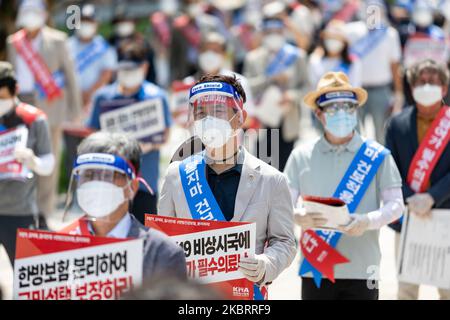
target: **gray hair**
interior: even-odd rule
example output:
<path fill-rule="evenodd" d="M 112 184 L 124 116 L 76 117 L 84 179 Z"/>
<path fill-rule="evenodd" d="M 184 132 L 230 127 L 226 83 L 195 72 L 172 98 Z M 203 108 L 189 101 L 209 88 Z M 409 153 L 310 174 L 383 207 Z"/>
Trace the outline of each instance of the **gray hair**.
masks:
<path fill-rule="evenodd" d="M 141 150 L 138 141 L 126 134 L 120 133 L 113 133 L 100 131 L 90 135 L 82 141 L 78 148 L 78 155 L 89 153 L 104 153 L 116 155 L 123 157 L 133 165 L 137 173 L 140 168 L 140 164 Z"/>
<path fill-rule="evenodd" d="M 425 60 L 418 62 L 409 68 L 406 73 L 407 79 L 410 86 L 414 85 L 420 76 L 421 73 L 426 70 L 429 71 L 434 72 L 438 74 L 441 81 L 442 85 L 448 86 L 450 77 L 449 69 L 446 65 L 438 63 L 431 59 L 425 59 Z"/>

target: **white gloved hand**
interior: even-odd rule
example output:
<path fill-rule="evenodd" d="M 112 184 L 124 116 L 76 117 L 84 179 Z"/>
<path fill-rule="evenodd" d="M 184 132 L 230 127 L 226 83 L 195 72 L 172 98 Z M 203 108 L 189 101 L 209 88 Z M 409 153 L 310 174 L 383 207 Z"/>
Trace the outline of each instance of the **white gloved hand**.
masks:
<path fill-rule="evenodd" d="M 247 279 L 255 283 L 257 283 L 262 280 L 265 274 L 268 261 L 268 257 L 263 254 L 255 255 L 253 258 L 249 257 L 241 257 L 239 264 L 239 269 Z"/>
<path fill-rule="evenodd" d="M 345 226 L 340 227 L 339 230 L 347 235 L 352 236 L 360 236 L 369 228 L 370 222 L 369 217 L 365 214 L 352 214 L 351 217 L 351 222 Z"/>
<path fill-rule="evenodd" d="M 14 155 L 17 161 L 23 164 L 31 170 L 35 170 L 38 161 L 32 149 L 23 147 L 17 147 L 14 152 Z"/>
<path fill-rule="evenodd" d="M 405 102 L 405 98 L 403 93 L 401 92 L 395 92 L 394 96 L 394 100 L 392 114 L 395 115 L 401 112 L 403 108 Z"/>
<path fill-rule="evenodd" d="M 301 209 L 294 209 L 294 220 L 296 224 L 300 226 L 303 230 L 305 230 L 313 228 L 318 228 L 324 226 L 327 222 L 328 221 L 321 213 L 311 212 L 306 212 L 303 208 Z"/>
<path fill-rule="evenodd" d="M 426 217 L 429 213 L 434 204 L 434 200 L 432 196 L 428 193 L 418 193 L 406 199 L 408 206 L 409 211 L 414 213 L 422 217 Z"/>

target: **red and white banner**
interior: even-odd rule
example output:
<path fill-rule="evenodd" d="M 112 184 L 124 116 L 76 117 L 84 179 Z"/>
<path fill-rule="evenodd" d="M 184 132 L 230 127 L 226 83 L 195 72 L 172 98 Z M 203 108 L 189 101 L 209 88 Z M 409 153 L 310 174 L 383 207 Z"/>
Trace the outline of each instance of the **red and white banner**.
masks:
<path fill-rule="evenodd" d="M 51 101 L 60 97 L 61 97 L 62 93 L 51 73 L 44 61 L 42 57 L 35 51 L 30 42 L 26 37 L 26 31 L 22 29 L 14 34 L 13 37 L 12 42 L 15 48 L 19 55 L 23 58 L 30 70 L 33 74 L 36 81 L 42 88 L 48 100 Z"/>
<path fill-rule="evenodd" d="M 408 172 L 407 182 L 411 189 L 416 192 L 425 192 L 429 183 L 430 176 L 450 139 L 450 107 L 444 106 L 440 111 L 428 130 L 424 138 L 414 156 Z"/>
<path fill-rule="evenodd" d="M 187 266 L 188 277 L 195 279 L 219 290 L 227 297 L 231 299 L 252 300 L 254 287 L 252 282 L 248 281 L 238 269 L 238 264 L 242 255 L 246 257 L 255 255 L 256 231 L 255 223 L 235 222 L 225 222 L 185 219 L 150 215 L 146 215 L 146 226 L 152 228 L 160 230 L 170 236 L 185 251 Z"/>
<path fill-rule="evenodd" d="M 19 162 L 16 159 L 14 155 L 15 149 L 18 147 L 26 147 L 27 143 L 28 135 L 28 129 L 24 125 L 0 132 L 0 180 L 12 179 L 16 179 L 21 180 L 25 179 L 29 171 Z"/>
<path fill-rule="evenodd" d="M 143 239 L 122 239 L 72 235 L 23 229 L 17 230 L 16 258 L 14 268 L 14 299 L 23 300 L 84 300 L 117 299 L 134 287 L 141 285 L 143 274 Z"/>

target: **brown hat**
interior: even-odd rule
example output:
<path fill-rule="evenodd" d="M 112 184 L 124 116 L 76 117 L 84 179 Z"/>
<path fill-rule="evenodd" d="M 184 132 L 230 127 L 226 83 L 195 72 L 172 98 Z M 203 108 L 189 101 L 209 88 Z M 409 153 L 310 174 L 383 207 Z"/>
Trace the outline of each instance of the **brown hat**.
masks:
<path fill-rule="evenodd" d="M 327 72 L 319 81 L 316 90 L 307 94 L 303 99 L 304 103 L 314 110 L 318 107 L 316 102 L 318 98 L 327 93 L 334 92 L 351 92 L 355 94 L 358 101 L 359 108 L 367 101 L 367 91 L 361 88 L 355 87 L 352 86 L 347 76 L 342 72 Z"/>
<path fill-rule="evenodd" d="M 2 80 L 8 78 L 14 78 L 15 80 L 15 74 L 13 66 L 8 62 L 4 61 L 0 61 L 0 80 Z"/>

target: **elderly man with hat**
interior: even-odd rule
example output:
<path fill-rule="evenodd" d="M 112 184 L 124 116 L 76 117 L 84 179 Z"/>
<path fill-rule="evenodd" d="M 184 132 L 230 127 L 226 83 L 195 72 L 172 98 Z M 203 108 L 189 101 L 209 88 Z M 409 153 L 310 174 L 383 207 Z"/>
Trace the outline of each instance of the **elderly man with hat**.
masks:
<path fill-rule="evenodd" d="M 357 109 L 363 105 L 367 99 L 367 93 L 364 89 L 351 86 L 348 78 L 343 72 L 329 72 L 322 77 L 317 86 L 317 90 L 306 95 L 303 101 L 312 109 L 324 128 L 324 134 L 314 142 L 298 147 L 292 152 L 284 171 L 288 179 L 293 199 L 298 205 L 306 196 L 331 197 L 346 204 L 349 212 L 348 223 L 329 230 L 323 229 L 330 218 L 326 209 L 323 213 L 311 212 L 303 208 L 296 208 L 294 221 L 302 227 L 301 249 L 303 257 L 299 274 L 302 278 L 302 299 L 378 299 L 378 269 L 380 261 L 379 229 L 400 217 L 404 209 L 401 186 L 401 177 L 389 150 L 376 142 L 362 137 L 355 129 L 357 125 Z"/>

